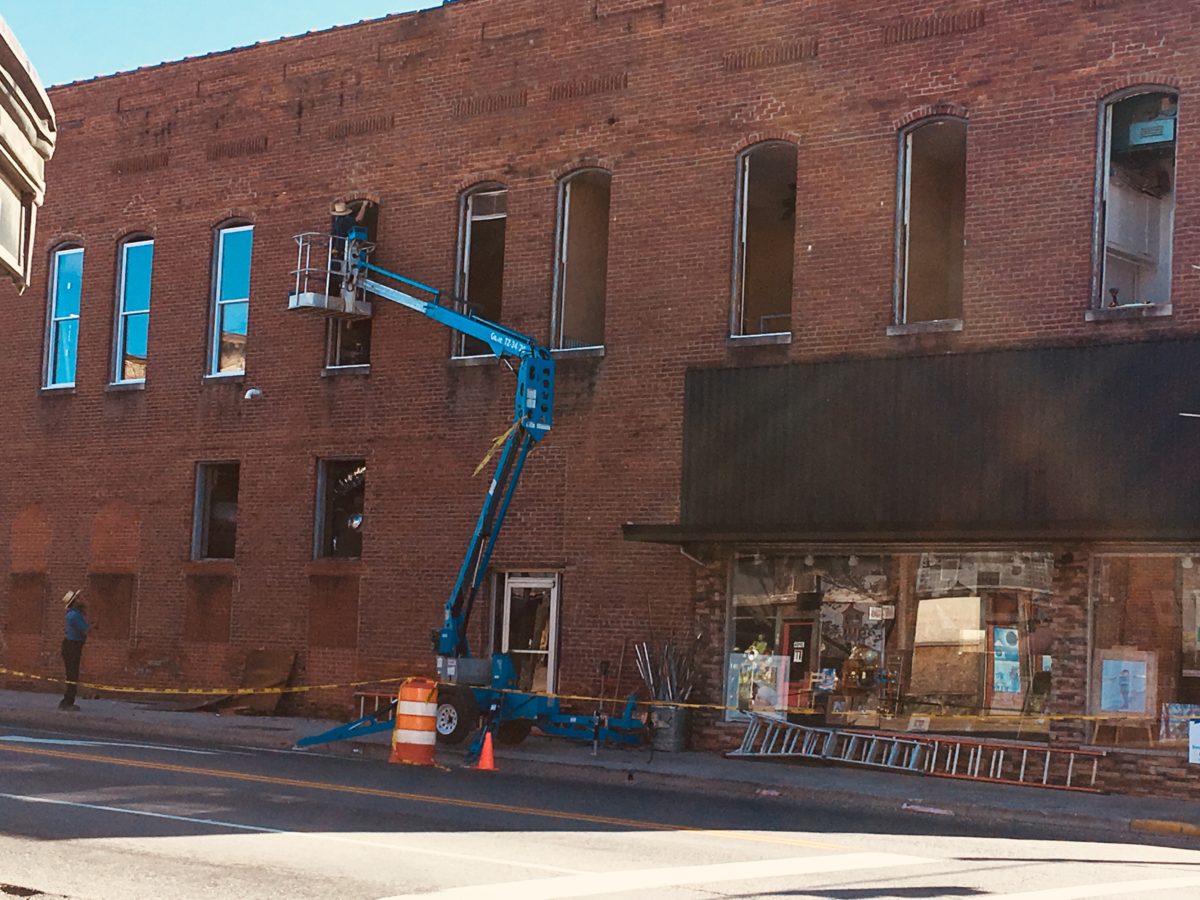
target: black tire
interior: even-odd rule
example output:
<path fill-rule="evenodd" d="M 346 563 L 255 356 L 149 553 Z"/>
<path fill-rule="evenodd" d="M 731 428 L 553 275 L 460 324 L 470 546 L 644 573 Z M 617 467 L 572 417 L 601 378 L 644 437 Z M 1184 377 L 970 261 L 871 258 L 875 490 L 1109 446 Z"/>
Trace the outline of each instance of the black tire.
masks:
<path fill-rule="evenodd" d="M 530 733 L 533 723 L 528 720 L 511 720 L 500 723 L 497 733 L 497 742 L 502 745 L 511 746 L 520 745 Z"/>
<path fill-rule="evenodd" d="M 441 687 L 439 691 L 435 721 L 438 742 L 449 745 L 461 744 L 477 727 L 480 713 L 472 691 L 451 687 Z"/>

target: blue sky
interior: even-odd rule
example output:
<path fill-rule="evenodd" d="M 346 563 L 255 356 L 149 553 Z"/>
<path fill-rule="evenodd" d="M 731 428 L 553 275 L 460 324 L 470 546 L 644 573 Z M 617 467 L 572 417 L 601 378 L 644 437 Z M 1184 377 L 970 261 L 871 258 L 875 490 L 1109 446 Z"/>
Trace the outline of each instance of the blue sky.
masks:
<path fill-rule="evenodd" d="M 47 86 L 140 67 L 372 18 L 441 5 L 441 0 L 218 0 L 20 0 L 0 10 Z"/>

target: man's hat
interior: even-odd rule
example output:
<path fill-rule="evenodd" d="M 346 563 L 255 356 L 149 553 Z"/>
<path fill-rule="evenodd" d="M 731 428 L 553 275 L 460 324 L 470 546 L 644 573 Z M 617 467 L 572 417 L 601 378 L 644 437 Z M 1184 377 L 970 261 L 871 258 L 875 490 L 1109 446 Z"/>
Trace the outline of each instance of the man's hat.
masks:
<path fill-rule="evenodd" d="M 77 590 L 70 590 L 65 593 L 62 599 L 62 601 L 64 608 L 70 608 L 79 598 L 82 594 L 84 590 L 81 589 Z"/>
<path fill-rule="evenodd" d="M 331 214 L 336 215 L 346 215 L 351 211 L 345 200 L 339 199 L 333 203 L 331 210 Z"/>

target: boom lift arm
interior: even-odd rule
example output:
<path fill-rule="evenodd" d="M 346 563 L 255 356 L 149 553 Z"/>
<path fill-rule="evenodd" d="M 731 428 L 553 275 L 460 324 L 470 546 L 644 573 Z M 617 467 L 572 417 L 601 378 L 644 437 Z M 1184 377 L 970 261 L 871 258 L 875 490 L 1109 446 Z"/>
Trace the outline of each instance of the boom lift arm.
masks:
<path fill-rule="evenodd" d="M 440 690 L 437 723 L 439 739 L 457 743 L 474 727 L 469 720 L 485 709 L 489 728 L 497 729 L 501 740 L 522 738 L 535 723 L 546 733 L 582 740 L 601 740 L 632 744 L 641 742 L 642 722 L 635 717 L 636 695 L 630 695 L 620 716 L 562 714 L 557 698 L 518 691 L 513 663 L 505 654 L 495 654 L 488 660 L 472 660 L 466 632 L 469 619 L 529 451 L 551 431 L 556 368 L 550 352 L 527 336 L 487 320 L 466 309 L 443 303 L 441 291 L 372 264 L 365 229 L 352 228 L 345 251 L 344 271 L 331 280 L 340 283 L 344 308 L 354 308 L 360 290 L 413 310 L 468 337 L 483 342 L 497 358 L 517 360 L 517 386 L 511 427 L 503 438 L 499 459 L 452 589 L 444 608 L 443 625 L 432 633 L 440 681 L 451 683 Z M 396 703 L 392 707 L 297 742 L 302 747 L 360 736 L 390 728 Z M 472 753 L 482 743 L 482 733 L 476 740 Z M 301 235 L 301 259 L 307 259 Z"/>

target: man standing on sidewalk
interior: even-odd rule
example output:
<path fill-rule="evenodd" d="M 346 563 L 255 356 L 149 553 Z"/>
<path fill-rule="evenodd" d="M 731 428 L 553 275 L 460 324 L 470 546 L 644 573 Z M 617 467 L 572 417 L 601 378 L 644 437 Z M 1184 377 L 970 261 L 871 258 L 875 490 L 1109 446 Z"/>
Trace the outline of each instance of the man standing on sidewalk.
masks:
<path fill-rule="evenodd" d="M 79 598 L 83 590 L 67 591 L 63 598 L 63 603 L 65 608 L 64 637 L 61 650 L 65 668 L 66 686 L 64 696 L 58 707 L 61 710 L 78 711 L 79 707 L 75 703 L 83 647 L 91 627 L 86 617 L 86 606 Z"/>

